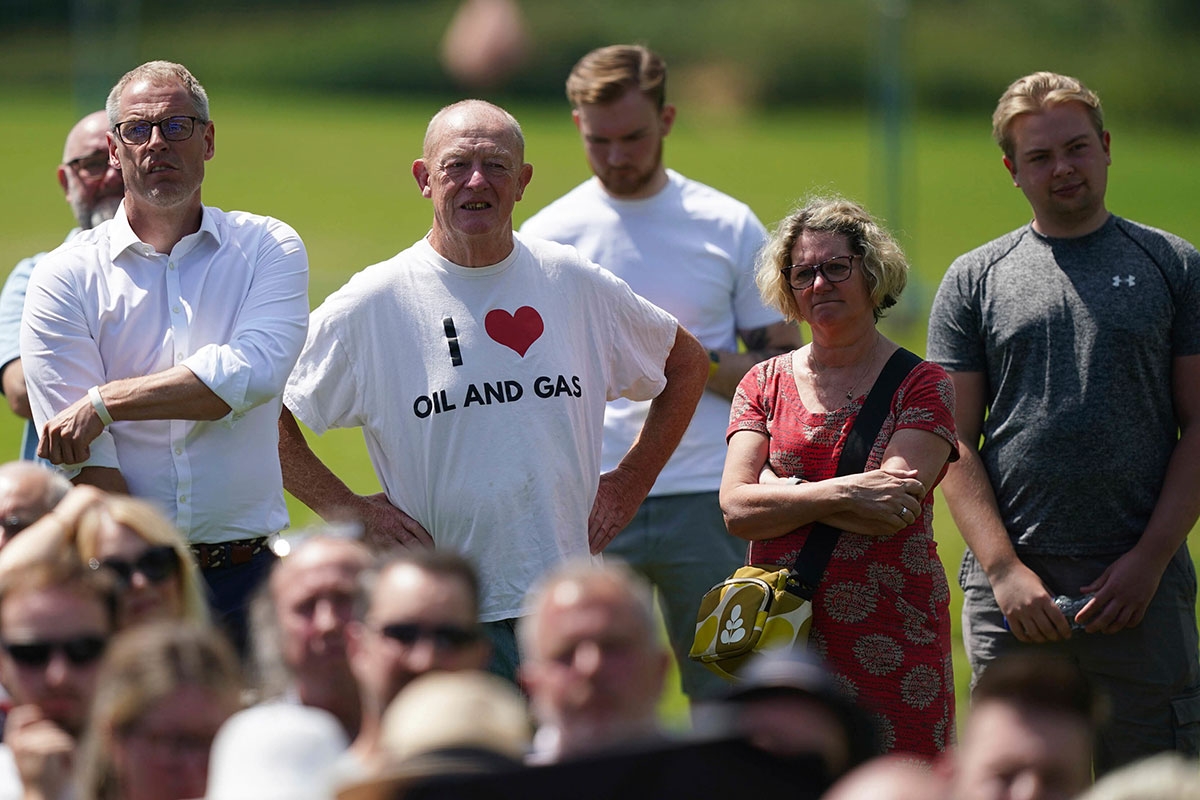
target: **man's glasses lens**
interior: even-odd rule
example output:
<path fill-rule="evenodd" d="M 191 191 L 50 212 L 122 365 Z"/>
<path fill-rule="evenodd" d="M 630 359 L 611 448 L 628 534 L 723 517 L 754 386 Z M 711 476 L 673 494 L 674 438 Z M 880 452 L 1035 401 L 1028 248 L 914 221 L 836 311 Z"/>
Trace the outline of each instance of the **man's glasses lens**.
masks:
<path fill-rule="evenodd" d="M 143 575 L 148 582 L 155 584 L 162 582 L 177 572 L 179 565 L 178 556 L 174 548 L 168 545 L 152 547 L 132 562 L 113 558 L 103 560 L 91 559 L 88 565 L 93 569 L 106 569 L 115 575 L 122 585 L 129 586 L 135 573 Z"/>
<path fill-rule="evenodd" d="M 67 162 L 67 166 L 83 177 L 93 179 L 101 177 L 109 170 L 109 159 L 106 151 L 98 151 L 90 155 L 73 159 Z"/>
<path fill-rule="evenodd" d="M 2 645 L 15 662 L 24 666 L 35 667 L 43 667 L 47 665 L 56 651 L 61 651 L 73 665 L 87 665 L 100 657 L 106 646 L 106 638 L 99 636 L 81 636 L 61 641 L 40 641 L 20 643 L 7 642 Z"/>
<path fill-rule="evenodd" d="M 181 141 L 189 139 L 194 131 L 194 124 L 200 120 L 190 116 L 174 116 L 155 122 L 144 120 L 130 120 L 116 124 L 116 132 L 124 142 L 131 145 L 140 145 L 149 141 L 154 128 L 158 127 L 164 139 L 171 141 Z"/>
<path fill-rule="evenodd" d="M 397 623 L 383 626 L 381 630 L 383 635 L 405 646 L 413 646 L 423 639 L 429 639 L 437 650 L 455 650 L 460 649 L 478 640 L 482 634 L 478 629 L 447 625 L 426 627 L 413 623 Z"/>
<path fill-rule="evenodd" d="M 781 270 L 791 286 L 796 289 L 802 289 L 807 288 L 813 284 L 819 272 L 827 281 L 833 283 L 845 281 L 850 275 L 854 256 L 844 256 L 828 260 L 819 264 L 810 266 L 802 265 L 789 265 Z"/>

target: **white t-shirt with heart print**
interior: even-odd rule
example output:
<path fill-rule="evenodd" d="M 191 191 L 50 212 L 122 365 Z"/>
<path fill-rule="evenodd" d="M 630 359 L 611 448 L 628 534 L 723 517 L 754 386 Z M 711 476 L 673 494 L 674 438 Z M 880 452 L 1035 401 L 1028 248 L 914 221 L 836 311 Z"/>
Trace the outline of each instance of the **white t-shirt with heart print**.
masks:
<path fill-rule="evenodd" d="M 376 475 L 392 503 L 421 522 L 439 546 L 462 553 L 474 563 L 481 575 L 481 621 L 519 617 L 525 592 L 548 569 L 567 559 L 588 557 L 587 519 L 598 487 L 604 404 L 615 397 L 650 400 L 666 386 L 663 368 L 678 330 L 674 317 L 635 294 L 622 280 L 583 259 L 573 248 L 514 235 L 514 250 L 504 261 L 484 268 L 463 268 L 444 259 L 424 239 L 389 260 L 364 269 L 313 312 L 306 343 L 283 396 L 286 406 L 316 434 L 335 427 L 361 427 Z"/>

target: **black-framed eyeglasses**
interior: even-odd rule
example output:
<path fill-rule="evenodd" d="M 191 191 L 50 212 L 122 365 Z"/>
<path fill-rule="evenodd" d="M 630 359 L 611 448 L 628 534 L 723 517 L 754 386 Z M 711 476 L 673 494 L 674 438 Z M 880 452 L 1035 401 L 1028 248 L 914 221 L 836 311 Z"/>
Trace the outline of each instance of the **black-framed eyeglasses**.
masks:
<path fill-rule="evenodd" d="M 98 150 L 88 155 L 79 157 L 67 161 L 66 165 L 83 178 L 92 179 L 97 179 L 104 176 L 109 168 L 109 158 L 107 150 Z"/>
<path fill-rule="evenodd" d="M 105 569 L 112 573 L 123 587 L 131 585 L 134 573 L 141 574 L 150 584 L 159 584 L 179 571 L 179 558 L 175 549 L 168 544 L 149 548 L 132 562 L 114 558 L 100 560 L 93 558 L 89 560 L 89 567 L 94 570 Z"/>
<path fill-rule="evenodd" d="M 163 138 L 169 141 L 185 141 L 193 135 L 196 123 L 204 124 L 208 121 L 194 117 L 178 115 L 156 121 L 142 120 L 127 120 L 116 124 L 114 130 L 125 143 L 131 145 L 140 145 L 150 141 L 154 127 L 159 128 Z"/>
<path fill-rule="evenodd" d="M 788 265 L 780 270 L 792 289 L 800 290 L 808 288 L 814 284 L 818 272 L 830 283 L 836 283 L 844 281 L 851 276 L 853 260 L 860 257 L 856 254 L 835 257 L 815 265 Z"/>
<path fill-rule="evenodd" d="M 106 637 L 97 635 L 84 635 L 60 640 L 45 640 L 25 642 L 4 642 L 0 645 L 17 664 L 28 667 L 44 667 L 49 663 L 55 652 L 62 652 L 70 663 L 77 666 L 87 665 L 97 660 L 104 652 L 107 641 Z"/>
<path fill-rule="evenodd" d="M 392 623 L 380 627 L 379 631 L 382 635 L 410 648 L 423 640 L 431 641 L 436 651 L 457 651 L 480 640 L 483 635 L 482 630 L 477 627 L 466 627 L 451 625 L 424 626 L 417 623 Z"/>

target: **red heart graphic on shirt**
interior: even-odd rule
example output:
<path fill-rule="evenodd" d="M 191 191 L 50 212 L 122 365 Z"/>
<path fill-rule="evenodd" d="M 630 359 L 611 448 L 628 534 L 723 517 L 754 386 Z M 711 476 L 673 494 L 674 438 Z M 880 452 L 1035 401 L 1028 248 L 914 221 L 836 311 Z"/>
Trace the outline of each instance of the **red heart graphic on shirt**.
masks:
<path fill-rule="evenodd" d="M 493 340 L 513 350 L 523 357 L 529 348 L 544 333 L 544 323 L 539 313 L 533 307 L 521 306 L 513 315 L 502 309 L 495 309 L 487 313 L 485 320 L 485 330 Z"/>

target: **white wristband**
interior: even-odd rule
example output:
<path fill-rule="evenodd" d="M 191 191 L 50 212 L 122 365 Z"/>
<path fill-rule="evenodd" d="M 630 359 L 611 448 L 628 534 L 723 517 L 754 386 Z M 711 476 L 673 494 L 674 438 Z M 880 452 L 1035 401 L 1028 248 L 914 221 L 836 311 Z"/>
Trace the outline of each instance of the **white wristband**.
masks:
<path fill-rule="evenodd" d="M 105 427 L 111 425 L 114 421 L 111 415 L 108 411 L 100 394 L 98 386 L 93 386 L 87 391 L 93 408 L 101 420 Z"/>

